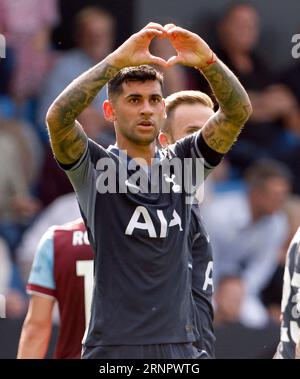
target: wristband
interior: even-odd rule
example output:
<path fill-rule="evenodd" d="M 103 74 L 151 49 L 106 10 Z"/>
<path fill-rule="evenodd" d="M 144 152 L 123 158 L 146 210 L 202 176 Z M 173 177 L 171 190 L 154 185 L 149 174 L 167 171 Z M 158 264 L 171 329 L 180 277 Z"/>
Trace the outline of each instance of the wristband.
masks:
<path fill-rule="evenodd" d="M 194 68 L 201 70 L 205 69 L 211 65 L 212 64 L 216 62 L 217 60 L 216 54 L 211 50 L 210 49 L 211 53 L 211 57 L 210 59 L 206 61 L 206 65 L 205 65 L 201 67 L 197 67 L 197 66 Z"/>

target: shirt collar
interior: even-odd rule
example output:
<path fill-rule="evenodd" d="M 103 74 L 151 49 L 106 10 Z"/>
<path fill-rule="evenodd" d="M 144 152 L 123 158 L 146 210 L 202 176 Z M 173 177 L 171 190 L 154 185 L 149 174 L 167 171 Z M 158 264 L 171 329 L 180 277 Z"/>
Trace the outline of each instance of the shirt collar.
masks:
<path fill-rule="evenodd" d="M 132 158 L 124 153 L 124 151 L 119 149 L 117 145 L 111 145 L 106 149 L 109 151 L 113 153 L 118 156 L 125 161 L 127 158 L 127 162 L 129 162 Z M 153 158 L 153 164 L 157 163 L 160 161 L 161 157 L 160 151 L 156 146 L 155 150 L 155 154 Z"/>

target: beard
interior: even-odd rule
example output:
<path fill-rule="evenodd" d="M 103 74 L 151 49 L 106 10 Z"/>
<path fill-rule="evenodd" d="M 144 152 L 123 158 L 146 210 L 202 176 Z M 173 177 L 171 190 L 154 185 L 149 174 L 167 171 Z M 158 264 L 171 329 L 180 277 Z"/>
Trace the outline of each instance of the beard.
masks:
<path fill-rule="evenodd" d="M 151 130 L 143 132 L 144 131 L 135 130 L 135 128 L 134 127 L 130 129 L 120 128 L 119 126 L 119 133 L 129 141 L 137 145 L 142 146 L 146 146 L 151 144 L 155 141 L 158 136 L 159 132 L 158 128 L 151 128 Z"/>

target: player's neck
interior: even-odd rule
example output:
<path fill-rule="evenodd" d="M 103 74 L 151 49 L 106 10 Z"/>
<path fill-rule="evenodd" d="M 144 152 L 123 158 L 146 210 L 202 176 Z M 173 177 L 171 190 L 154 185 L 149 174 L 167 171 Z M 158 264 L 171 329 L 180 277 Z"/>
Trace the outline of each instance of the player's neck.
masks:
<path fill-rule="evenodd" d="M 135 159 L 138 163 L 144 164 L 144 161 L 146 161 L 148 165 L 151 165 L 153 159 L 155 155 L 155 141 L 154 141 L 150 144 L 145 146 L 132 143 L 130 141 L 126 141 L 121 139 L 117 139 L 116 145 L 120 150 L 124 150 L 126 151 L 128 156 L 131 158 Z"/>

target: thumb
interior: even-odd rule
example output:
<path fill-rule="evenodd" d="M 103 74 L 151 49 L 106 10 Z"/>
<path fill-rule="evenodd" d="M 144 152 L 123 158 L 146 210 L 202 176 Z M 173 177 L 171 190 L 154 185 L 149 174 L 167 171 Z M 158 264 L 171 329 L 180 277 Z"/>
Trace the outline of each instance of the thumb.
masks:
<path fill-rule="evenodd" d="M 172 66 L 178 63 L 183 63 L 183 58 L 177 55 L 170 57 L 167 62 L 166 61 L 168 67 Z"/>

